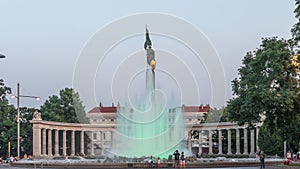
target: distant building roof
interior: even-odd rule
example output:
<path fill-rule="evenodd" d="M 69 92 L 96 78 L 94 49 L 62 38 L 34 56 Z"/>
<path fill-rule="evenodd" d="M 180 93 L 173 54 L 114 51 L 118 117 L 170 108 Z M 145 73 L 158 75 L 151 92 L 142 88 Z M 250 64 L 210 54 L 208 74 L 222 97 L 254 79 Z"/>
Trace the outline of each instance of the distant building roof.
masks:
<path fill-rule="evenodd" d="M 186 112 L 208 112 L 210 110 L 210 106 L 209 105 L 203 106 L 187 106 L 183 105 L 182 108 L 183 111 Z"/>
<path fill-rule="evenodd" d="M 203 106 L 187 106 L 183 105 L 182 108 L 183 111 L 186 112 L 208 112 L 210 110 L 210 106 L 209 105 Z M 117 111 L 117 107 L 115 106 L 110 106 L 106 107 L 100 106 L 102 107 L 95 107 L 88 112 L 89 113 L 116 113 Z"/>
<path fill-rule="evenodd" d="M 111 107 L 95 107 L 88 112 L 89 113 L 116 113 L 117 111 L 117 107 L 113 106 L 109 106 Z"/>

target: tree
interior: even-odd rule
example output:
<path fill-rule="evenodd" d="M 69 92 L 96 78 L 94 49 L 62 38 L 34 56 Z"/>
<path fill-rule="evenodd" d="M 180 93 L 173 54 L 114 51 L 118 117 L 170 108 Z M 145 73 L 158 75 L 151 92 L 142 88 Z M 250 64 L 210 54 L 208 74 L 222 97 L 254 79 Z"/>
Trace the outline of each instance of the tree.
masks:
<path fill-rule="evenodd" d="M 16 149 L 16 145 L 17 138 L 16 131 L 16 113 L 15 108 L 11 105 L 9 105 L 7 98 L 6 99 L 7 95 L 11 93 L 11 89 L 9 87 L 5 86 L 4 81 L 3 79 L 0 79 L 0 120 L 1 118 L 0 125 L 0 152 L 0 156 L 7 156 L 8 154 L 8 142 L 12 143 L 11 144 L 11 149 Z"/>
<path fill-rule="evenodd" d="M 32 155 L 33 145 L 32 146 L 33 135 L 33 131 L 32 126 L 29 121 L 33 118 L 33 115 L 36 110 L 37 109 L 32 108 L 22 107 L 20 109 L 20 116 L 21 120 L 20 127 L 21 127 L 20 134 L 21 139 L 20 141 L 21 151 L 21 156 L 22 158 L 25 153 L 28 155 Z"/>
<path fill-rule="evenodd" d="M 202 122 L 203 123 L 212 123 L 223 122 L 227 122 L 228 120 L 228 113 L 225 108 L 225 107 L 220 108 L 222 109 L 212 109 L 207 113 L 205 114 L 204 119 Z"/>
<path fill-rule="evenodd" d="M 41 111 L 43 120 L 50 121 L 62 122 L 77 123 L 87 123 L 88 121 L 84 110 L 84 106 L 83 106 L 78 93 L 75 93 L 73 89 L 69 88 L 65 88 L 59 92 L 59 96 L 55 95 L 49 97 L 41 107 L 40 110 Z"/>
<path fill-rule="evenodd" d="M 256 51 L 247 53 L 243 60 L 243 65 L 239 70 L 239 78 L 234 79 L 232 82 L 232 88 L 235 98 L 229 100 L 227 108 L 230 120 L 237 121 L 240 125 L 247 123 L 251 125 L 254 123 L 259 122 L 265 119 L 263 129 L 259 134 L 259 139 L 262 139 L 264 131 L 272 133 L 277 136 L 271 136 L 263 140 L 271 139 L 279 145 L 283 145 L 282 140 L 286 140 L 290 145 L 295 145 L 295 142 L 299 141 L 298 133 L 300 132 L 297 119 L 299 119 L 299 92 L 297 76 L 297 72 L 294 65 L 292 63 L 292 52 L 290 49 L 290 44 L 286 40 L 275 38 L 263 38 L 260 46 Z M 271 144 L 265 144 L 262 142 L 258 142 L 261 149 L 266 149 Z M 277 150 L 277 154 L 282 154 L 282 150 Z M 274 153 L 274 150 L 265 153 Z"/>
<path fill-rule="evenodd" d="M 59 92 L 59 96 L 55 95 L 49 97 L 41 107 L 40 110 L 42 114 L 42 119 L 46 121 L 64 122 L 69 123 L 88 123 L 88 119 L 87 118 L 84 110 L 84 106 L 83 106 L 78 93 L 74 93 L 76 92 L 72 89 L 70 88 L 65 88 Z M 67 133 L 67 147 L 71 147 L 71 134 L 68 130 Z M 88 136 L 85 133 L 85 137 L 88 141 L 84 143 L 86 148 L 89 141 Z M 78 153 L 80 149 L 79 144 L 76 144 L 76 145 L 75 149 Z M 79 135 L 76 135 L 74 139 L 79 140 Z M 70 153 L 70 148 L 67 148 L 67 153 Z M 62 137 L 58 137 L 60 138 L 59 142 L 62 143 Z M 54 132 L 52 138 L 54 138 Z"/>
<path fill-rule="evenodd" d="M 300 38 L 300 0 L 295 0 L 296 7 L 294 11 L 295 15 L 296 18 L 298 22 L 292 27 L 291 31 L 292 33 L 292 37 L 294 44 L 297 44 L 299 42 Z"/>

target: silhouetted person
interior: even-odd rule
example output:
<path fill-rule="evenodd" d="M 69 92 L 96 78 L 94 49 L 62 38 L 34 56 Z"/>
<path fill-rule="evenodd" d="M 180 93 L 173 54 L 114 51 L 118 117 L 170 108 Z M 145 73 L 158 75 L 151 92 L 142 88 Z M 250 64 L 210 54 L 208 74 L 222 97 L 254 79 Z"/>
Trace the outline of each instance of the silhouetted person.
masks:
<path fill-rule="evenodd" d="M 259 154 L 260 164 L 260 169 L 265 168 L 265 162 L 264 164 L 265 156 L 265 155 L 263 151 L 262 150 Z"/>
<path fill-rule="evenodd" d="M 180 153 L 179 153 L 177 149 L 173 154 L 174 156 L 174 168 L 176 168 L 179 164 Z"/>

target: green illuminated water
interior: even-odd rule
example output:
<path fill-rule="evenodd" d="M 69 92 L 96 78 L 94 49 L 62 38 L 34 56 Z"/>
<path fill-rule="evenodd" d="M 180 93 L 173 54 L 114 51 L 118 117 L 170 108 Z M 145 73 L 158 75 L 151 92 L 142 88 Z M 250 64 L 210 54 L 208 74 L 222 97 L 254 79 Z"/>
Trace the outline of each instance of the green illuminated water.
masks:
<path fill-rule="evenodd" d="M 155 76 L 151 70 L 146 70 L 146 79 L 145 96 L 144 100 L 140 100 L 138 105 L 134 105 L 122 107 L 119 107 L 117 121 L 117 128 L 114 141 L 112 153 L 121 156 L 132 157 L 153 156 L 162 158 L 166 158 L 177 149 L 182 149 L 181 142 L 183 140 L 185 127 L 184 123 L 184 119 L 181 112 L 181 108 L 170 108 L 165 96 L 166 94 L 159 90 L 155 90 Z"/>

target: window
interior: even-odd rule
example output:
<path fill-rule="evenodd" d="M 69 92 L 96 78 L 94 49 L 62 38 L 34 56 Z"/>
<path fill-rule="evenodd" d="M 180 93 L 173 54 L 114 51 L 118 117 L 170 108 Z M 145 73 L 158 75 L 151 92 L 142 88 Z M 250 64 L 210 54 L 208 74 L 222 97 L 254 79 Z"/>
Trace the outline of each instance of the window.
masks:
<path fill-rule="evenodd" d="M 94 140 L 97 139 L 97 133 L 93 133 L 93 138 Z"/>

